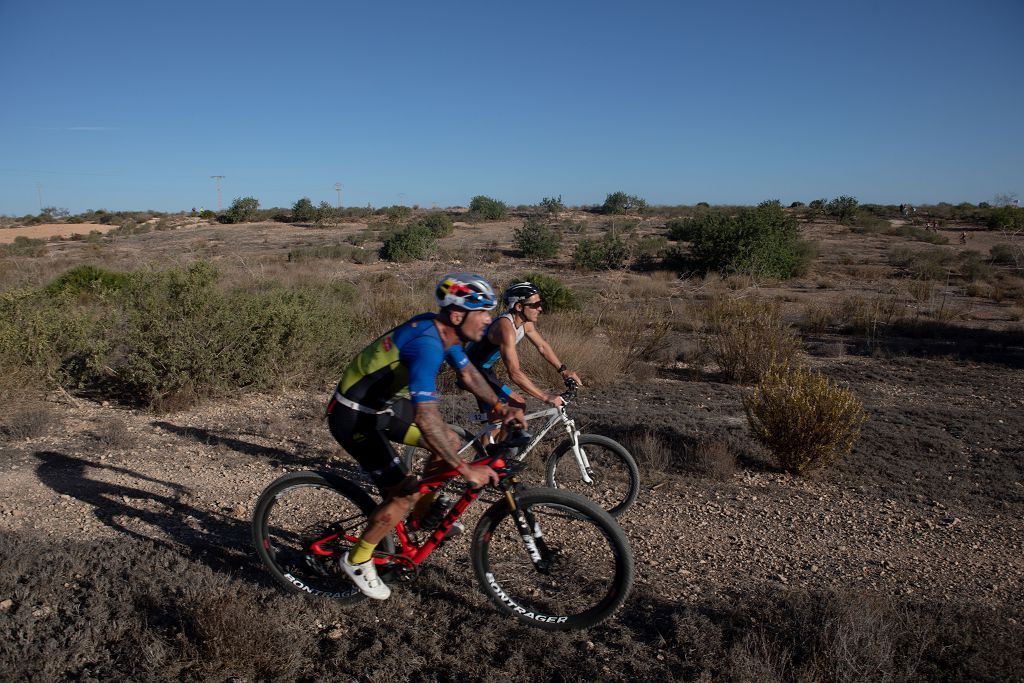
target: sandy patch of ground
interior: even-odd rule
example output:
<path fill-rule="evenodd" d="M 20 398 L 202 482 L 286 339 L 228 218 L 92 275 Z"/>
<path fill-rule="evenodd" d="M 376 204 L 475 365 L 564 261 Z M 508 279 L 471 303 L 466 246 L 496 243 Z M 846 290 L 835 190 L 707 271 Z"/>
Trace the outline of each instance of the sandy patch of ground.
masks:
<path fill-rule="evenodd" d="M 30 226 L 0 230 L 0 244 L 12 243 L 16 237 L 21 236 L 36 239 L 49 239 L 53 237 L 67 237 L 73 234 L 86 235 L 95 230 L 103 234 L 119 226 L 91 223 L 66 224 L 60 223 L 49 223 Z"/>

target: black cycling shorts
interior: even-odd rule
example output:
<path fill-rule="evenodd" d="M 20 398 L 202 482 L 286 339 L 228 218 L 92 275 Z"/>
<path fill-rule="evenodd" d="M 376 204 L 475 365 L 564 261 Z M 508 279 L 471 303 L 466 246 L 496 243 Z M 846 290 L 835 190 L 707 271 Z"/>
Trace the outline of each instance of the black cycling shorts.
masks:
<path fill-rule="evenodd" d="M 374 414 L 361 412 L 332 401 L 328 411 L 328 426 L 335 439 L 359 464 L 385 497 L 410 473 L 390 442 L 418 445 L 420 436 L 419 428 L 414 424 L 415 408 L 409 399 L 400 399 L 391 405 L 392 414 Z"/>

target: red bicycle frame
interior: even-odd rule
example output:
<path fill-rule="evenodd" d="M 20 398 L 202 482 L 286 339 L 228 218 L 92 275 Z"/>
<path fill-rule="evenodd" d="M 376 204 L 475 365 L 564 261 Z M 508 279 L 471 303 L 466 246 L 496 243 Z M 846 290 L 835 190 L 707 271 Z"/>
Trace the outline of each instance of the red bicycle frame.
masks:
<path fill-rule="evenodd" d="M 382 557 L 374 556 L 374 564 L 379 565 L 399 564 L 404 567 L 411 568 L 420 564 L 441 544 L 450 528 L 479 496 L 484 488 L 476 489 L 467 486 L 466 491 L 448 511 L 437 527 L 421 545 L 414 544 L 406 528 L 406 520 L 400 521 L 394 530 L 400 546 L 395 554 Z M 452 479 L 460 476 L 455 468 L 445 470 L 419 480 L 419 493 L 425 494 L 436 490 Z M 510 473 L 503 471 L 507 464 L 502 458 L 486 456 L 470 463 L 475 466 L 486 465 L 495 469 L 499 476 L 499 481 Z M 334 555 L 334 551 L 323 546 L 339 538 L 343 534 L 335 533 L 312 542 L 310 548 L 314 554 L 322 556 Z M 346 533 L 344 540 L 353 544 L 357 542 L 359 537 Z"/>

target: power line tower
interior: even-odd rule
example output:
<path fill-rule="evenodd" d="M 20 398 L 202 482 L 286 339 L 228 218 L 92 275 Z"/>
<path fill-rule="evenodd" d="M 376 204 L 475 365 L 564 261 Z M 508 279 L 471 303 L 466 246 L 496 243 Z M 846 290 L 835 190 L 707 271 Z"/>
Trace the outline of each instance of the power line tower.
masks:
<path fill-rule="evenodd" d="M 341 194 L 343 186 L 339 181 L 335 185 L 335 189 L 337 193 L 337 204 L 336 208 L 341 209 Z"/>
<path fill-rule="evenodd" d="M 218 211 L 222 210 L 221 180 L 226 177 L 223 175 L 213 175 L 209 177 L 216 180 L 217 200 Z"/>

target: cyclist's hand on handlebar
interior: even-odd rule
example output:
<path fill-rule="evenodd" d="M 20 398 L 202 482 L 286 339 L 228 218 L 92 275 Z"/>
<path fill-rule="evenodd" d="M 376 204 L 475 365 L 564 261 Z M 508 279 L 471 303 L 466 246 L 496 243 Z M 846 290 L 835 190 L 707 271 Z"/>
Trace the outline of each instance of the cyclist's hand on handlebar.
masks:
<path fill-rule="evenodd" d="M 555 407 L 561 407 L 565 404 L 561 396 L 551 394 L 546 397 L 545 402 Z"/>
<path fill-rule="evenodd" d="M 522 408 L 513 406 L 508 404 L 499 404 L 493 409 L 491 414 L 494 419 L 500 419 L 503 426 L 507 427 L 514 426 L 518 426 L 525 429 L 528 425 Z"/>
<path fill-rule="evenodd" d="M 566 370 L 561 373 L 563 379 L 568 383 L 569 380 L 573 381 L 580 387 L 584 387 L 583 383 L 576 372 L 570 370 Z"/>
<path fill-rule="evenodd" d="M 469 482 L 472 488 L 481 488 L 489 484 L 497 484 L 499 480 L 499 475 L 490 466 L 484 465 L 471 465 L 463 463 L 458 469 L 460 475 Z"/>

